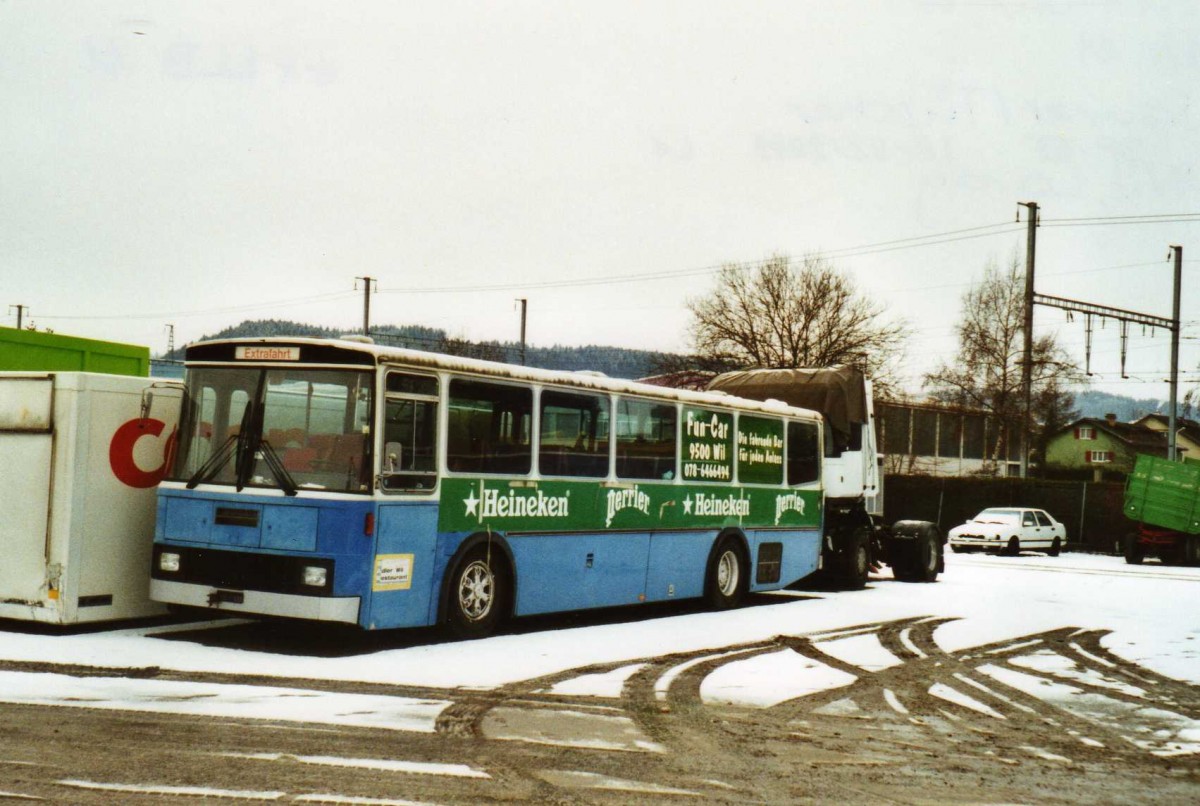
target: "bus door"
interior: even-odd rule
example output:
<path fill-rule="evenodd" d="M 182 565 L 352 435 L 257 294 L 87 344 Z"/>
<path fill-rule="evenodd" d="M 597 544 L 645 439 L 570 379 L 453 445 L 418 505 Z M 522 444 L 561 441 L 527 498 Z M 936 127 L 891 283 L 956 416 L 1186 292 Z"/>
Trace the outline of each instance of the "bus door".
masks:
<path fill-rule="evenodd" d="M 380 431 L 380 472 L 377 485 L 382 497 L 378 510 L 376 554 L 372 573 L 371 622 L 376 627 L 425 625 L 437 617 L 430 603 L 436 604 L 439 579 L 434 579 L 438 504 L 437 491 L 438 475 L 437 438 L 439 383 L 436 376 L 389 370 L 384 379 L 384 401 Z"/>

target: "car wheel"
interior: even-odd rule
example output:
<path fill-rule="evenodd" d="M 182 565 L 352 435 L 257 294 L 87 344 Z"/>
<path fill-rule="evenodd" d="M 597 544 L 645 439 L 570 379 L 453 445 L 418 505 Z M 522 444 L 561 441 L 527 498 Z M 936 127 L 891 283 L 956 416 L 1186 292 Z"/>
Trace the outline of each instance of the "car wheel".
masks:
<path fill-rule="evenodd" d="M 1138 533 L 1132 532 L 1126 535 L 1123 541 L 1123 552 L 1126 563 L 1135 565 L 1142 564 L 1144 557 L 1144 549 L 1140 543 Z"/>
<path fill-rule="evenodd" d="M 1016 536 L 1012 536 L 1009 540 L 1003 553 L 1007 556 L 1018 556 L 1020 553 L 1020 541 Z"/>
<path fill-rule="evenodd" d="M 963 553 L 967 550 L 964 546 L 951 545 L 951 550 L 955 553 Z"/>
<path fill-rule="evenodd" d="M 1055 537 L 1047 554 L 1052 557 L 1059 557 L 1061 550 L 1061 538 Z"/>

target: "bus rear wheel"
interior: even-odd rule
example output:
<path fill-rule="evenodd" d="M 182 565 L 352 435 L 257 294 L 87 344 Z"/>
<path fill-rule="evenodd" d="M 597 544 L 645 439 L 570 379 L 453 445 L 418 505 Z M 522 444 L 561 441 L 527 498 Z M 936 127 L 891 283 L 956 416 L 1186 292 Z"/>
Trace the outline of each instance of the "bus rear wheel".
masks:
<path fill-rule="evenodd" d="M 508 576 L 503 562 L 494 553 L 490 558 L 484 546 L 467 553 L 459 563 L 451 578 L 449 587 L 447 624 L 451 632 L 458 637 L 481 637 L 491 634 L 501 621 L 508 594 Z"/>
<path fill-rule="evenodd" d="M 722 610 L 733 608 L 740 604 L 748 587 L 748 566 L 738 541 L 732 537 L 725 537 L 720 541 L 709 565 L 705 589 L 705 599 L 713 609 Z"/>

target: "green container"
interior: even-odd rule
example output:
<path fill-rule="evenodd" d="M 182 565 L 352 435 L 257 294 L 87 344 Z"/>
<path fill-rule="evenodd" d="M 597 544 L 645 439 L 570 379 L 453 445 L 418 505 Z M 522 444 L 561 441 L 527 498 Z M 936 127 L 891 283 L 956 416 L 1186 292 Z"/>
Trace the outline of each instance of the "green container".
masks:
<path fill-rule="evenodd" d="M 66 371 L 79 371 L 145 377 L 149 375 L 149 347 L 88 339 L 63 335 L 0 327 L 0 370 L 49 372 Z"/>
<path fill-rule="evenodd" d="M 1200 534 L 1200 464 L 1191 462 L 1181 463 L 1143 454 L 1139 455 L 1126 487 L 1124 512 L 1130 519 L 1158 527 L 1191 534 Z"/>

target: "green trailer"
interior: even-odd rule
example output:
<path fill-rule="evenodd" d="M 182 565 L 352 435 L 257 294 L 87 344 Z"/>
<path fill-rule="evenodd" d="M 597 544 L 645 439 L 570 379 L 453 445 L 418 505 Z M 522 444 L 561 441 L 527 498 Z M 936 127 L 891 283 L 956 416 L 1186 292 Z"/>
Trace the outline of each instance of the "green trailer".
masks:
<path fill-rule="evenodd" d="M 1126 487 L 1124 509 L 1126 516 L 1137 523 L 1137 529 L 1125 536 L 1123 549 L 1127 563 L 1138 564 L 1148 555 L 1155 555 L 1167 564 L 1191 564 L 1200 562 L 1200 462 L 1175 462 L 1149 455 L 1139 455 Z"/>
<path fill-rule="evenodd" d="M 0 371 L 60 372 L 78 371 L 144 377 L 149 375 L 150 359 L 148 347 L 76 337 L 59 334 L 0 327 Z"/>

